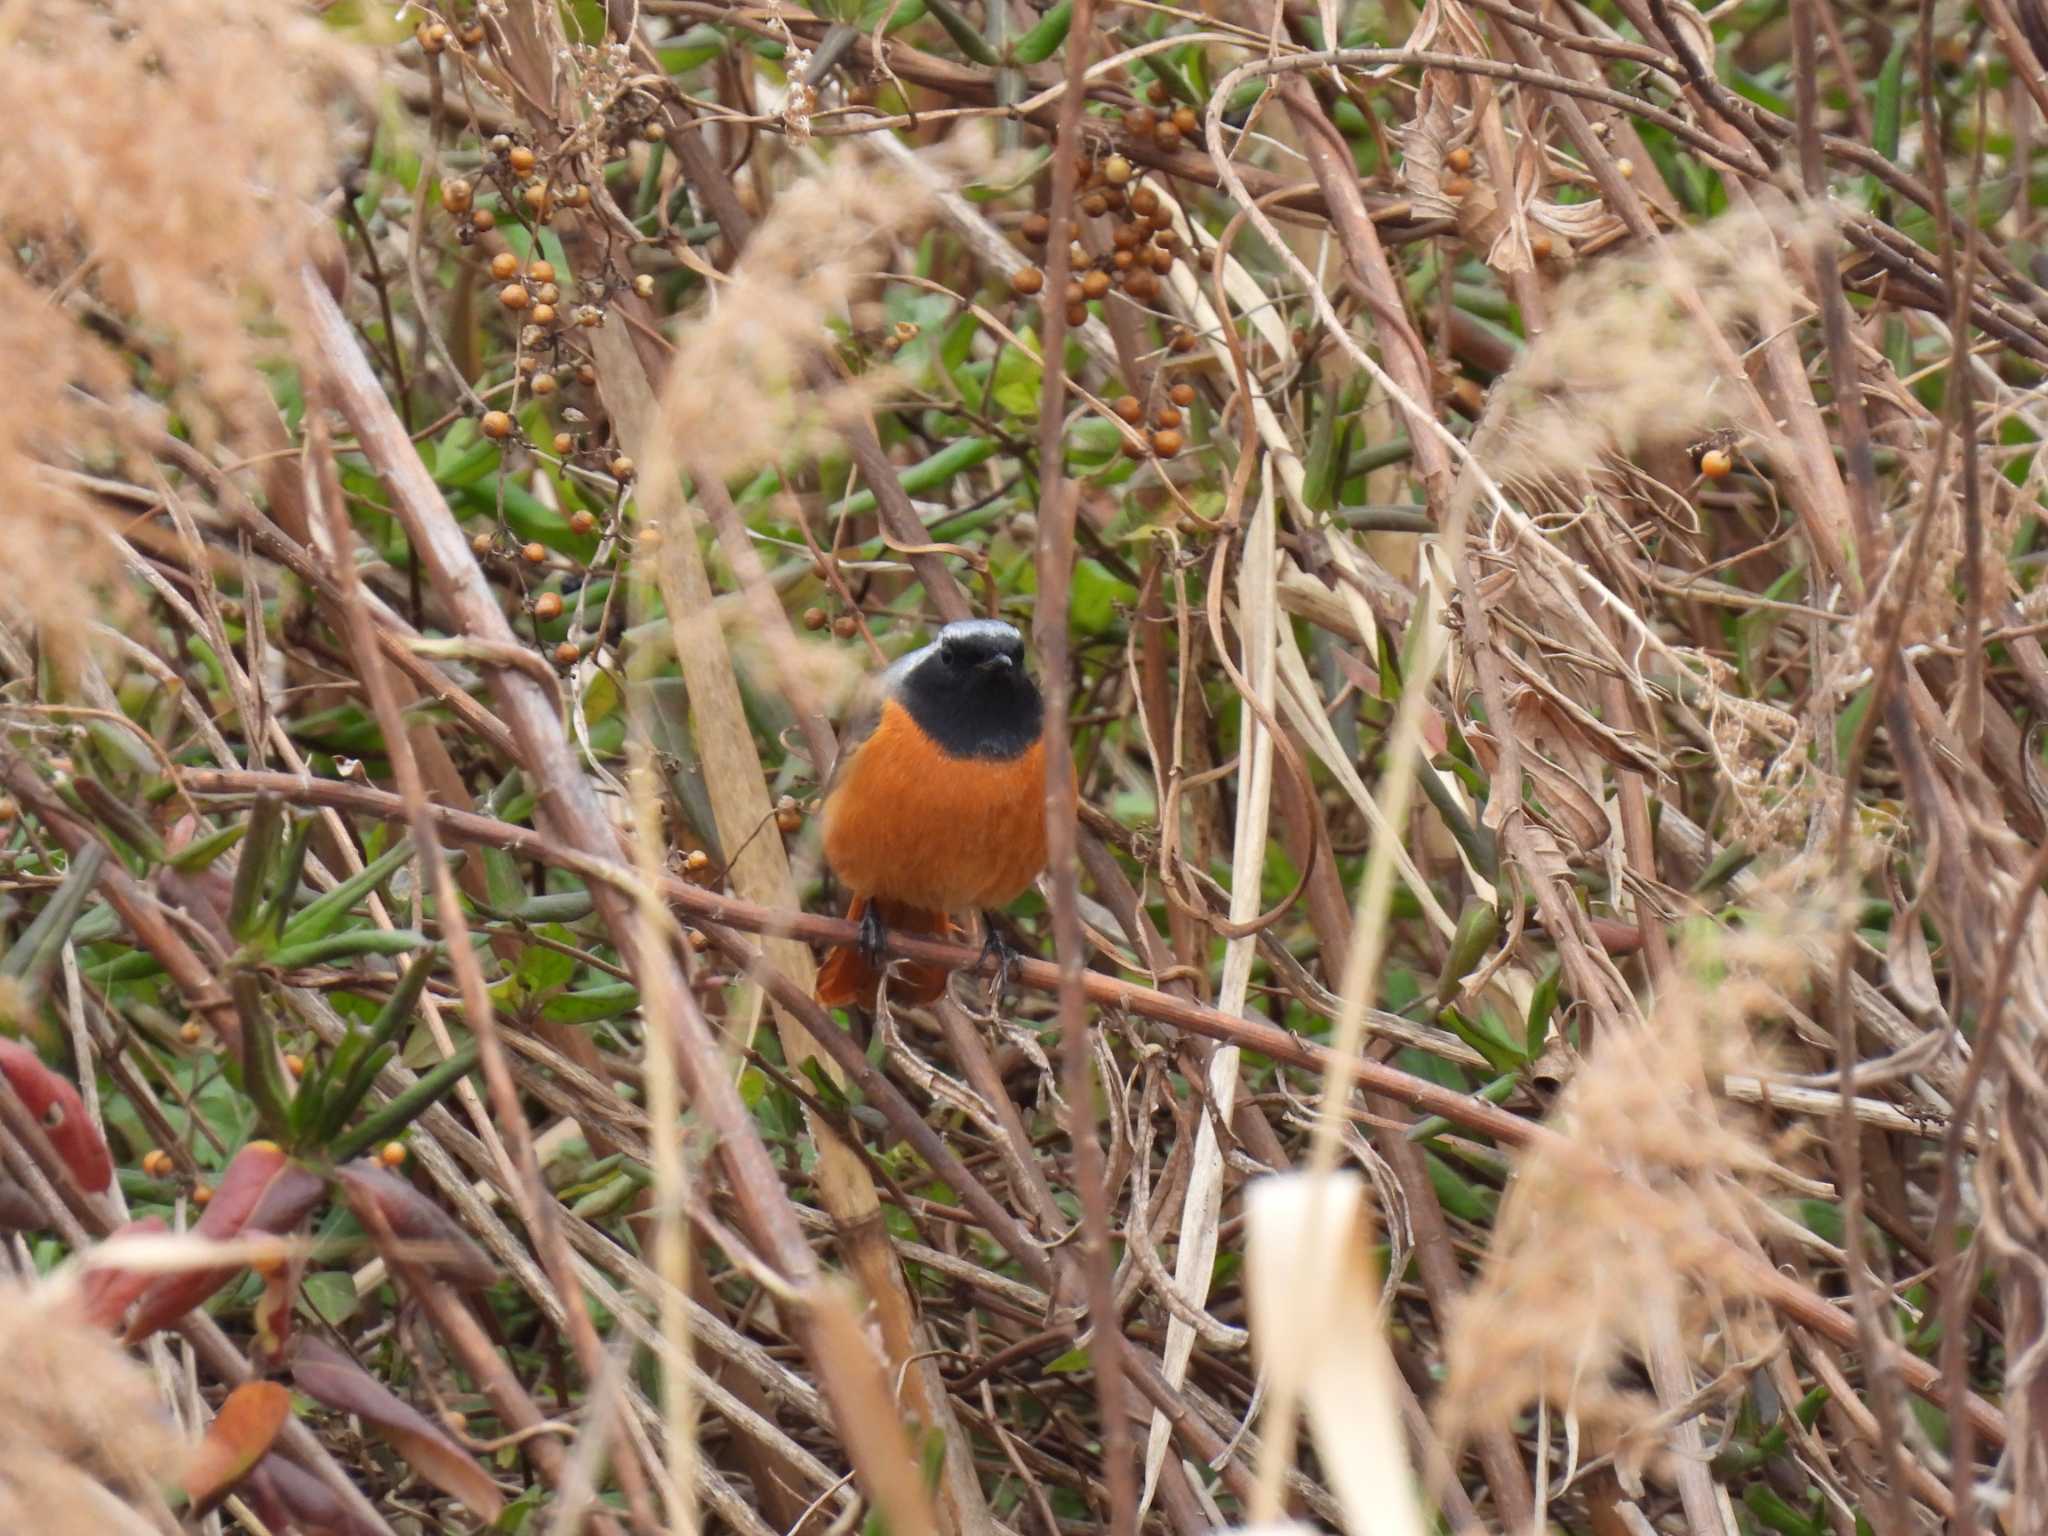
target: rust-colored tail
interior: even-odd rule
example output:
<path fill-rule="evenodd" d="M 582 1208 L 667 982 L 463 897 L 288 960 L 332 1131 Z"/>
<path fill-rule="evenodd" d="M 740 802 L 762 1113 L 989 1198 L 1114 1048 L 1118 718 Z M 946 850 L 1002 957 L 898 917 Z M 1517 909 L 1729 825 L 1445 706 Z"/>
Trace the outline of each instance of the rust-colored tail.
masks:
<path fill-rule="evenodd" d="M 828 1007 L 853 1006 L 872 1010 L 882 978 L 881 971 L 867 964 L 856 946 L 833 948 L 819 968 L 815 993 L 818 1002 Z M 949 972 L 941 966 L 910 960 L 897 960 L 889 991 L 891 1003 L 915 1006 L 935 1002 L 945 991 Z M 956 928 L 945 914 L 877 898 L 875 903 L 882 921 L 891 932 L 943 939 L 953 937 Z M 857 922 L 864 914 L 870 898 L 854 897 L 846 915 Z"/>

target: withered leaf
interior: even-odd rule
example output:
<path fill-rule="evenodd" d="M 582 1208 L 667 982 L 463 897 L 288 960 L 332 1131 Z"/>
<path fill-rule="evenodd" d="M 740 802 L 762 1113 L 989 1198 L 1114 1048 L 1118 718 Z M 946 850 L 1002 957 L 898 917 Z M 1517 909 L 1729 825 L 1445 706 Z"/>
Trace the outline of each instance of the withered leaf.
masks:
<path fill-rule="evenodd" d="M 317 1338 L 301 1335 L 293 1349 L 292 1377 L 299 1390 L 326 1406 L 355 1415 L 388 1443 L 423 1477 L 464 1504 L 473 1513 L 486 1520 L 495 1519 L 503 1506 L 503 1494 L 475 1460 L 438 1426 L 400 1399 L 346 1356 Z"/>

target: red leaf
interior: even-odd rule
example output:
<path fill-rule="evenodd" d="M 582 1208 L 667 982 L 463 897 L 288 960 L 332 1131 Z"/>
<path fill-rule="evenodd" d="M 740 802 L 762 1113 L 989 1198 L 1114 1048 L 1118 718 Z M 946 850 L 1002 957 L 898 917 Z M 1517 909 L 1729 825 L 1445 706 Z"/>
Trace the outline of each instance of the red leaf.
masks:
<path fill-rule="evenodd" d="M 373 1205 L 392 1235 L 406 1245 L 405 1260 L 436 1274 L 476 1287 L 488 1287 L 498 1279 L 498 1269 L 452 1217 L 412 1186 L 367 1158 L 337 1169 L 346 1203 L 372 1235 L 379 1233 L 378 1223 L 370 1220 L 365 1207 Z"/>
<path fill-rule="evenodd" d="M 0 1074 L 40 1125 L 76 1181 L 89 1193 L 104 1192 L 113 1180 L 113 1165 L 108 1148 L 89 1118 L 76 1088 L 65 1078 L 47 1067 L 32 1049 L 15 1040 L 0 1040 Z"/>
<path fill-rule="evenodd" d="M 111 1267 L 88 1270 L 82 1282 L 82 1302 L 86 1318 L 96 1325 L 111 1330 L 117 1329 L 128 1308 L 157 1277 L 153 1275 Z M 108 1236 L 115 1237 L 162 1234 L 168 1231 L 167 1223 L 157 1215 L 124 1224 Z"/>
<path fill-rule="evenodd" d="M 39 1203 L 21 1186 L 8 1179 L 0 1178 L 0 1230 L 15 1231 L 34 1231 L 46 1225 L 46 1218 Z"/>
<path fill-rule="evenodd" d="M 296 1347 L 291 1374 L 298 1389 L 324 1405 L 355 1415 L 393 1446 L 415 1471 L 484 1520 L 495 1520 L 503 1505 L 503 1493 L 476 1462 L 438 1426 L 394 1395 L 354 1362 L 317 1338 L 302 1335 Z"/>
<path fill-rule="evenodd" d="M 265 1457 L 250 1474 L 242 1491 L 260 1517 L 273 1531 L 293 1530 L 300 1536 L 389 1536 L 382 1528 L 369 1524 L 352 1511 L 316 1475 L 275 1453 Z"/>
<path fill-rule="evenodd" d="M 276 1382 L 248 1381 L 236 1387 L 224 1401 L 187 1467 L 182 1483 L 196 1515 L 205 1513 L 235 1488 L 266 1455 L 290 1414 L 290 1392 Z"/>
<path fill-rule="evenodd" d="M 282 1234 L 293 1230 L 318 1203 L 326 1188 L 323 1180 L 312 1171 L 291 1161 L 275 1143 L 259 1140 L 244 1147 L 229 1166 L 214 1197 L 191 1230 L 196 1235 L 221 1241 L 247 1234 Z M 126 1335 L 127 1343 L 136 1343 L 183 1316 L 241 1273 L 241 1264 L 193 1269 L 160 1277 L 143 1295 Z"/>

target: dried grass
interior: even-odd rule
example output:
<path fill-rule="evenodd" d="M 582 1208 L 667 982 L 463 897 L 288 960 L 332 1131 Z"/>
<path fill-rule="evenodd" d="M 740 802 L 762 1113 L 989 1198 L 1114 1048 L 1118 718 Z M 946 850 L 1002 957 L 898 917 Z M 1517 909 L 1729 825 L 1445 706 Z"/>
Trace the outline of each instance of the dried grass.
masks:
<path fill-rule="evenodd" d="M 778 198 L 709 308 L 682 332 L 661 401 L 663 424 L 676 441 L 687 443 L 693 470 L 729 478 L 830 445 L 837 424 L 868 408 L 894 382 L 888 370 L 877 370 L 822 391 L 807 386 L 807 365 L 827 338 L 827 320 L 843 313 L 862 284 L 882 268 L 889 243 L 912 230 L 930 209 L 929 195 L 921 181 L 888 170 L 835 160 L 822 174 L 802 178 Z"/>
<path fill-rule="evenodd" d="M 165 1413 L 149 1374 L 106 1332 L 77 1316 L 67 1286 L 56 1281 L 24 1286 L 10 1282 L 0 1288 L 0 1492 L 0 1530 L 70 1536 L 109 1530 L 109 1497 L 144 1499 L 180 1471 L 187 1444 Z"/>
<path fill-rule="evenodd" d="M 352 50 L 298 7 L 275 0 L 118 0 L 106 5 L 57 0 L 10 10 L 11 31 L 0 53 L 0 90 L 17 122 L 34 125 L 34 152 L 0 156 L 0 220 L 10 260 L 0 266 L 0 350 L 34 364 L 16 370 L 14 396 L 0 432 L 0 501 L 35 516 L 40 536 L 12 545 L 27 567 L 12 584 L 42 616 L 62 616 L 96 544 L 77 526 L 93 514 L 89 500 L 38 472 L 38 464 L 107 457 L 116 446 L 82 394 L 117 407 L 132 380 L 164 393 L 195 436 L 232 436 L 271 406 L 261 366 L 278 353 L 274 313 L 283 307 L 290 275 L 325 230 L 309 204 L 333 181 L 339 124 L 326 105 L 365 81 Z"/>
<path fill-rule="evenodd" d="M 1558 287 L 1552 325 L 1535 339 L 1512 373 L 1500 408 L 1508 427 L 1488 465 L 1502 478 L 1580 472 L 1611 454 L 1634 459 L 1659 447 L 1685 444 L 1709 428 L 1737 427 L 1767 439 L 1776 435 L 1752 394 L 1731 378 L 1709 336 L 1709 325 L 1738 343 L 1755 340 L 1770 316 L 1797 312 L 1801 300 L 1780 250 L 1802 234 L 1799 220 L 1752 212 L 1728 214 L 1711 223 L 1670 236 L 1657 247 L 1612 257 L 1577 271 Z"/>
<path fill-rule="evenodd" d="M 1753 1245 L 1757 1202 L 1783 1155 L 1756 1114 L 1719 1096 L 1724 1074 L 1769 1072 L 1763 1029 L 1810 978 L 1804 946 L 1833 932 L 1823 900 L 1799 900 L 1788 876 L 1745 929 L 1697 928 L 1681 953 L 1678 974 L 1643 1026 L 1604 1034 L 1587 1053 L 1550 1121 L 1563 1134 L 1522 1157 L 1475 1288 L 1455 1311 L 1444 1342 L 1449 1373 L 1439 1416 L 1453 1438 L 1510 1425 L 1521 1411 L 1542 1400 L 1571 1413 L 1595 1445 L 1614 1446 L 1653 1424 L 1659 1404 L 1630 1380 L 1629 1361 L 1642 1356 L 1650 1332 L 1672 1320 L 1711 1366 L 1754 1354 L 1768 1323 L 1746 1300 L 1734 1258 Z"/>

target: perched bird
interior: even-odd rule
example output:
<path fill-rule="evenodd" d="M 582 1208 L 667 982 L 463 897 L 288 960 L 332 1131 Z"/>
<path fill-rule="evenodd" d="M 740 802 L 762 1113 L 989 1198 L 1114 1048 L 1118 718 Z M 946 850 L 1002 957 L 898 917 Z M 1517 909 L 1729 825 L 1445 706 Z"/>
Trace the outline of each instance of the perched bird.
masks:
<path fill-rule="evenodd" d="M 850 724 L 825 795 L 822 815 L 825 858 L 852 898 L 847 915 L 861 924 L 858 944 L 832 951 L 820 968 L 816 997 L 826 1005 L 872 1007 L 886 963 L 883 947 L 888 929 L 943 938 L 954 932 L 951 914 L 972 908 L 985 914 L 1010 903 L 1030 885 L 1046 863 L 1043 702 L 1025 666 L 1023 638 L 1017 629 L 1000 621 L 972 620 L 946 624 L 933 643 L 901 658 L 875 679 L 865 705 Z M 905 961 L 889 994 L 898 1003 L 928 1003 L 944 993 L 947 973 L 938 966 Z"/>

